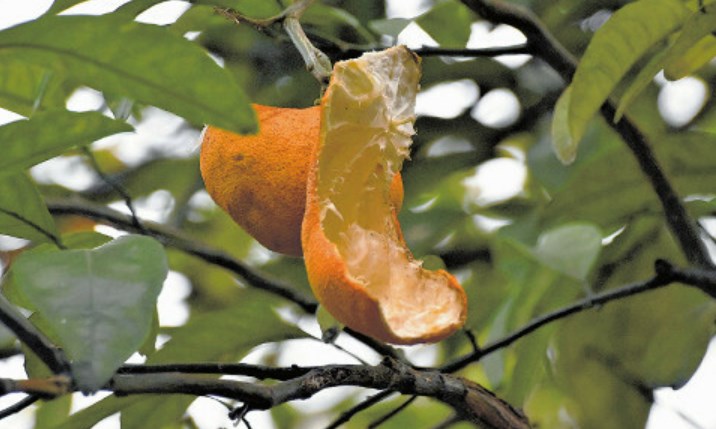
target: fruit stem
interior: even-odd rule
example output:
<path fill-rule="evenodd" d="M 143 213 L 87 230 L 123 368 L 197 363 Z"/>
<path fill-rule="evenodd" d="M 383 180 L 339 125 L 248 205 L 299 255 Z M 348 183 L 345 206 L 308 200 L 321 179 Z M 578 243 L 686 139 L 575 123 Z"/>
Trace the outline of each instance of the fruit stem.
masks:
<path fill-rule="evenodd" d="M 238 23 L 246 23 L 253 26 L 261 31 L 265 30 L 277 23 L 281 23 L 284 29 L 304 60 L 307 70 L 321 83 L 321 94 L 326 90 L 332 70 L 332 65 L 328 56 L 312 44 L 300 24 L 300 18 L 308 7 L 312 4 L 314 0 L 298 0 L 289 6 L 278 15 L 264 19 L 255 19 L 247 17 L 232 9 L 216 8 L 218 13 Z"/>
<path fill-rule="evenodd" d="M 306 35 L 299 21 L 300 17 L 313 0 L 304 0 L 294 4 L 292 9 L 287 13 L 283 22 L 283 26 L 293 43 L 301 55 L 306 65 L 307 70 L 322 84 L 321 93 L 323 93 L 327 87 L 331 75 L 332 65 L 327 55 L 313 45 Z"/>

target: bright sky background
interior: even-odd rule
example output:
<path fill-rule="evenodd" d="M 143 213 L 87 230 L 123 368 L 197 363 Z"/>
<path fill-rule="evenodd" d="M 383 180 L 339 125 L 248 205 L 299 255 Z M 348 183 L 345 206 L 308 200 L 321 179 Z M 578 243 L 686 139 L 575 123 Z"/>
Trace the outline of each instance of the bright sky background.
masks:
<path fill-rule="evenodd" d="M 656 402 L 647 425 L 648 429 L 693 429 L 690 419 L 702 428 L 716 428 L 716 408 L 713 404 L 716 393 L 716 342 L 712 342 L 704 362 L 690 382 L 680 390 L 661 389 L 656 392 Z M 417 109 L 420 114 L 453 118 L 474 105 L 470 114 L 485 125 L 502 126 L 516 119 L 520 107 L 518 101 L 510 91 L 497 89 L 480 95 L 480 88 L 471 80 L 462 80 L 425 89 L 419 96 Z M 165 148 L 169 144 L 178 155 L 186 155 L 196 149 L 197 134 L 191 131 L 177 136 L 176 129 L 180 119 L 162 112 L 153 112 L 149 119 L 138 126 L 131 145 L 111 140 L 103 144 L 117 147 L 120 157 L 128 163 L 137 162 L 155 143 Z M 477 199 L 499 199 L 519 190 L 524 176 L 524 165 L 518 160 L 502 160 L 486 162 L 465 184 Z M 706 98 L 707 86 L 697 78 L 688 78 L 675 82 L 656 79 L 662 87 L 658 107 L 667 121 L 674 126 L 685 123 L 697 112 Z M 182 325 L 188 317 L 188 310 L 183 301 L 190 291 L 190 285 L 180 273 L 171 273 L 159 301 L 160 318 L 163 325 Z M 318 365 L 324 363 L 349 363 L 353 361 L 329 346 L 313 341 L 307 354 L 306 341 L 295 341 L 288 348 L 280 364 Z M 66 158 L 33 168 L 33 174 L 39 180 L 65 180 L 71 176 L 72 186 L 82 188 L 91 178 L 91 173 L 81 168 L 76 160 Z M 0 29 L 34 18 L 50 7 L 52 0 L 0 0 Z M 475 23 L 468 47 L 481 47 L 521 43 L 525 38 L 513 28 L 502 25 L 493 29 L 482 23 Z M 201 429 L 232 427 L 223 406 L 210 399 L 199 398 L 190 409 Z M 173 22 L 186 7 L 188 3 L 174 0 L 163 3 L 142 14 L 141 21 L 162 24 Z M 294 403 L 297 408 L 309 412 L 325 410 L 354 390 L 350 388 L 340 388 L 322 392 L 311 400 Z M 424 1 L 408 2 L 393 0 L 388 2 L 388 16 L 410 18 L 425 10 L 429 3 Z M 103 13 L 113 10 L 128 0 L 93 0 L 73 8 L 73 13 Z M 436 44 L 418 27 L 412 24 L 399 36 L 399 41 L 413 47 Z M 95 108 L 100 96 L 90 90 L 76 93 L 67 105 L 75 111 Z M 143 202 L 141 215 L 160 221 L 162 208 L 169 204 L 160 193 Z M 20 356 L 0 362 L 0 373 L 4 377 L 25 377 Z M 29 409 L 2 422 L 2 427 L 21 429 L 32 427 L 33 409 Z M 411 357 L 420 364 L 429 365 L 436 356 L 431 346 L 411 348 Z M 251 413 L 248 418 L 255 428 L 272 428 L 271 420 L 261 413 Z M 76 394 L 73 409 L 78 409 L 106 395 L 100 394 L 87 398 Z M 434 151 L 459 151 L 463 149 L 460 141 L 434 145 Z M 500 58 L 506 65 L 516 67 L 529 59 L 526 55 Z M 110 429 L 118 427 L 118 417 L 114 416 L 97 425 L 96 429 Z M 22 395 L 6 395 L 0 399 L 0 410 L 20 399 Z M 300 325 L 317 336 L 319 331 L 313 320 L 302 320 Z M 20 117 L 0 109 L 0 124 Z M 262 352 L 261 348 L 251 353 L 246 361 L 257 361 Z M 342 346 L 352 349 L 362 348 L 348 339 Z M 376 357 L 366 351 L 368 360 L 375 361 Z M 314 421 L 315 426 L 319 427 L 329 422 Z"/>

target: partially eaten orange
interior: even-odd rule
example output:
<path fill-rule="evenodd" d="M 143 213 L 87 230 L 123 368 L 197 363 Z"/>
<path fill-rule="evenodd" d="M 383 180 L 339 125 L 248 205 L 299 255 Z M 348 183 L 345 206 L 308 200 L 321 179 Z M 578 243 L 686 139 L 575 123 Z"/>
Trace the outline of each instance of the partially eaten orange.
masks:
<path fill-rule="evenodd" d="M 444 270 L 430 271 L 422 268 L 421 261 L 415 260 L 405 243 L 390 195 L 390 184 L 408 156 L 415 117 L 414 109 L 420 74 L 419 58 L 405 47 L 399 46 L 381 52 L 364 54 L 361 58 L 336 63 L 330 83 L 321 103 L 320 141 L 313 154 L 308 174 L 306 211 L 302 227 L 303 252 L 311 286 L 320 303 L 340 322 L 353 329 L 380 340 L 397 344 L 409 344 L 440 341 L 464 325 L 467 311 L 466 295 L 456 279 Z"/>
<path fill-rule="evenodd" d="M 207 191 L 218 205 L 228 213 L 234 221 L 268 249 L 292 256 L 301 256 L 301 224 L 304 214 L 306 198 L 306 181 L 310 156 L 319 139 L 320 107 L 316 106 L 302 109 L 267 106 L 254 104 L 258 122 L 258 133 L 254 135 L 242 135 L 210 126 L 203 131 L 200 161 L 201 172 Z M 402 179 L 397 175 L 391 186 L 391 197 L 399 211 L 403 198 Z"/>

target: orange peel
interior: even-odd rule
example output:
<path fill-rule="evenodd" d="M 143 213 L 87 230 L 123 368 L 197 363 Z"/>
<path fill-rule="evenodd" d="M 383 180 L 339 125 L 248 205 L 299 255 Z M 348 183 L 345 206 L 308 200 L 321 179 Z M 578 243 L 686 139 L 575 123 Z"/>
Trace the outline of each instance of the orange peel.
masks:
<path fill-rule="evenodd" d="M 466 295 L 454 276 L 443 270 L 430 271 L 423 268 L 420 261 L 414 259 L 404 241 L 390 193 L 390 184 L 408 156 L 415 117 L 414 108 L 420 74 L 419 58 L 405 47 L 399 46 L 376 53 L 365 54 L 360 58 L 336 63 L 330 83 L 321 103 L 320 142 L 314 150 L 308 176 L 306 210 L 302 227 L 303 252 L 310 284 L 318 300 L 338 321 L 355 330 L 380 340 L 396 344 L 410 344 L 439 341 L 458 330 L 465 322 L 467 311 Z"/>

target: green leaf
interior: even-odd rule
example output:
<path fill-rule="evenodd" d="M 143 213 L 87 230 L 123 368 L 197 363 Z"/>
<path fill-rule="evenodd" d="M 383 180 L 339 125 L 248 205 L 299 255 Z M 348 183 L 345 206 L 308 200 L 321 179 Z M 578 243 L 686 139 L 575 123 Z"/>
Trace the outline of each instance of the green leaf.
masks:
<path fill-rule="evenodd" d="M 373 20 L 368 24 L 369 28 L 377 33 L 395 38 L 413 21 L 403 18 L 391 18 L 389 19 L 385 19 Z"/>
<path fill-rule="evenodd" d="M 677 80 L 690 74 L 701 68 L 716 56 L 716 38 L 711 35 L 708 35 L 692 45 L 684 52 L 680 55 L 670 60 L 665 69 L 665 75 L 668 79 Z"/>
<path fill-rule="evenodd" d="M 343 9 L 320 4 L 316 3 L 306 10 L 306 12 L 302 15 L 301 22 L 308 32 L 321 36 L 338 43 L 343 42 L 349 42 L 361 44 L 370 44 L 375 42 L 375 38 L 367 29 L 363 27 L 359 20 Z"/>
<path fill-rule="evenodd" d="M 39 406 L 35 415 L 35 424 L 32 429 L 46 429 L 54 427 L 57 423 L 65 420 L 70 412 L 72 401 L 72 395 L 66 395 L 53 399 L 40 402 Z"/>
<path fill-rule="evenodd" d="M 555 228 L 544 233 L 539 237 L 537 245 L 534 250 L 537 257 L 542 263 L 577 280 L 585 281 L 598 256 L 601 249 L 602 232 L 595 225 L 583 223 L 572 223 Z"/>
<path fill-rule="evenodd" d="M 552 147 L 558 159 L 565 165 L 571 164 L 576 158 L 579 141 L 572 138 L 570 134 L 568 117 L 572 91 L 572 86 L 568 86 L 559 98 L 555 106 L 551 130 L 552 138 Z"/>
<path fill-rule="evenodd" d="M 0 106 L 24 116 L 29 116 L 37 110 L 42 110 L 50 108 L 65 108 L 65 99 L 69 94 L 65 93 L 61 85 L 61 80 L 51 72 L 43 68 L 11 59 L 0 62 Z"/>
<path fill-rule="evenodd" d="M 690 52 L 692 47 L 698 49 L 695 52 L 710 54 L 709 50 L 713 51 L 713 46 L 714 38 L 710 35 L 716 28 L 716 8 L 709 7 L 706 13 L 696 12 L 684 25 L 684 29 L 670 48 L 664 71 L 665 77 L 670 80 L 676 80 L 695 70 L 690 67 L 699 67 L 712 59 L 712 55 L 707 58 L 703 57 L 695 56 Z M 706 46 L 707 49 L 703 52 L 705 46 L 698 46 L 699 41 L 706 37 L 711 40 L 710 47 Z M 687 55 L 691 56 L 689 60 L 685 61 L 681 59 Z"/>
<path fill-rule="evenodd" d="M 118 238 L 107 244 L 91 250 L 73 250 L 25 255 L 20 256 L 12 267 L 17 286 L 35 305 L 42 316 L 60 329 L 55 329 L 62 345 L 72 360 L 72 370 L 75 380 L 82 391 L 91 392 L 100 388 L 126 359 L 139 348 L 150 331 L 156 300 L 168 271 L 164 249 L 159 243 L 149 237 L 128 235 Z"/>
<path fill-rule="evenodd" d="M 155 354 L 149 358 L 149 363 L 172 362 L 223 361 L 233 361 L 249 351 L 253 347 L 267 341 L 276 341 L 306 336 L 301 330 L 283 321 L 272 307 L 273 300 L 260 292 L 243 292 L 244 299 L 236 306 L 201 314 L 193 318 L 185 325 L 172 332 L 172 339 Z M 216 335 L 217 330 L 224 332 L 232 332 L 231 336 Z"/>
<path fill-rule="evenodd" d="M 255 115 L 242 91 L 227 70 L 221 68 L 197 45 L 161 27 L 129 21 L 122 15 L 109 14 L 101 16 L 47 16 L 0 32 L 0 59 L 12 58 L 51 69 L 62 75 L 67 74 L 74 81 L 111 94 L 121 94 L 175 113 L 196 124 L 207 123 L 233 131 L 247 133 L 256 131 Z"/>
<path fill-rule="evenodd" d="M 131 131 L 132 127 L 124 122 L 113 120 L 104 116 L 97 112 L 73 112 L 61 110 L 38 113 L 28 120 L 19 120 L 0 127 L 0 141 L 2 145 L 3 155 L 0 159 L 0 177 L 19 172 L 36 164 L 61 154 L 68 149 L 75 146 L 89 144 L 98 139 L 117 133 Z"/>
<path fill-rule="evenodd" d="M 50 8 L 46 13 L 48 15 L 52 14 L 56 14 L 65 10 L 77 4 L 78 4 L 83 2 L 87 0 L 55 0 Z"/>
<path fill-rule="evenodd" d="M 4 176 L 0 173 L 0 234 L 3 234 L 35 241 L 51 241 L 47 234 L 57 237 L 59 234 L 53 219 L 48 210 L 42 197 L 34 184 L 26 173 L 17 173 Z"/>
<path fill-rule="evenodd" d="M 442 46 L 455 47 L 463 47 L 466 45 L 470 35 L 470 25 L 476 18 L 468 8 L 461 3 L 453 0 L 448 0 L 439 3 L 427 12 L 417 18 L 415 22 Z"/>
<path fill-rule="evenodd" d="M 569 138 L 574 141 L 570 145 L 577 145 L 584 134 L 588 123 L 631 67 L 639 59 L 655 44 L 677 29 L 690 15 L 689 10 L 678 0 L 642 0 L 627 5 L 615 12 L 607 22 L 596 32 L 578 66 L 572 81 L 572 92 L 569 98 L 568 118 L 569 128 Z"/>

